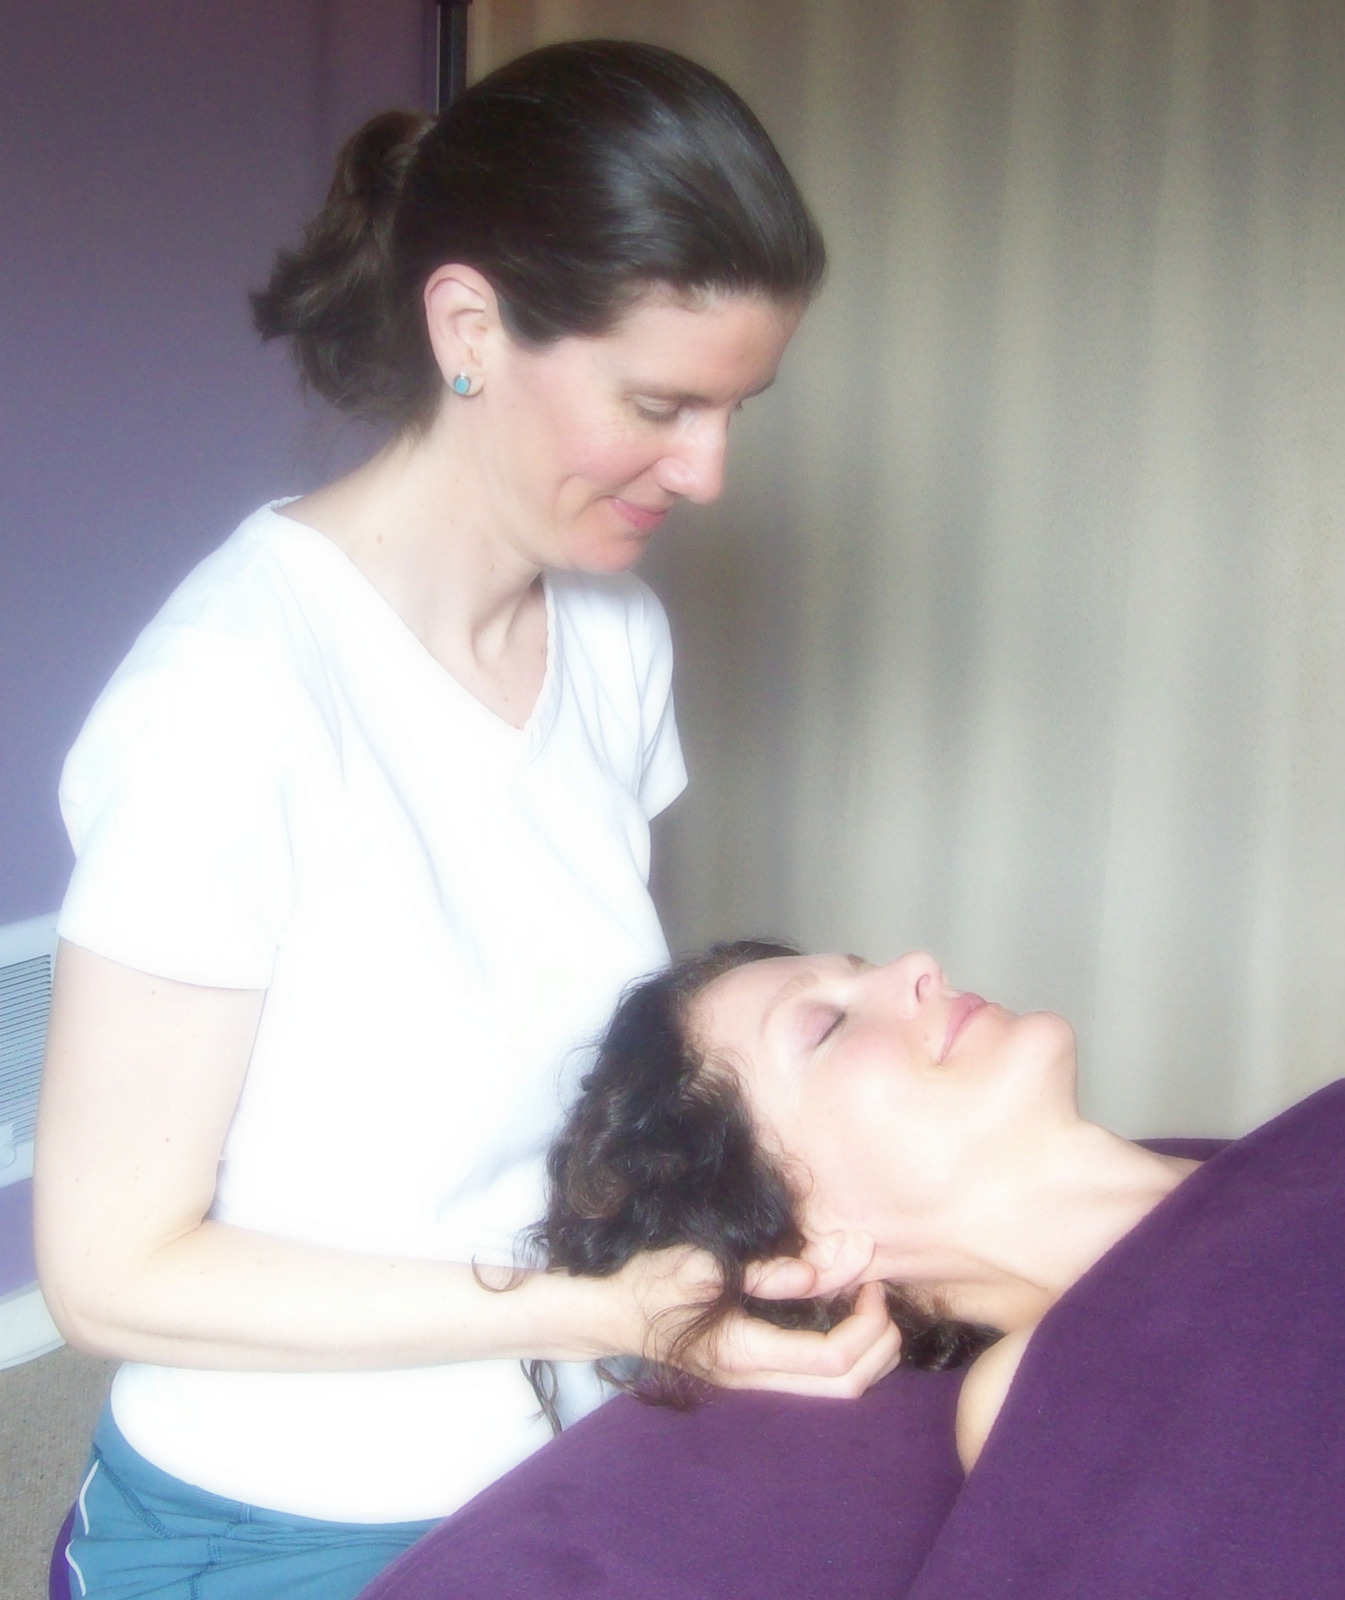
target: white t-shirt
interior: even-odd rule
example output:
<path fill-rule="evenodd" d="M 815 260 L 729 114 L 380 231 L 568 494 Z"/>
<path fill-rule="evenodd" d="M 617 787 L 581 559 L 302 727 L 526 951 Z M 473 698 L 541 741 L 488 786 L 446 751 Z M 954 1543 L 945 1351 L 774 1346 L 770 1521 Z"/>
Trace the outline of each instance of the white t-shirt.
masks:
<path fill-rule="evenodd" d="M 181 585 L 137 642 L 97 703 L 65 766 L 60 799 L 77 860 L 60 923 L 62 937 L 127 966 L 189 983 L 267 990 L 254 1050 L 222 1156 L 212 1217 L 244 1227 L 339 1248 L 457 1261 L 506 1261 L 543 1204 L 542 1159 L 564 1102 L 622 987 L 667 958 L 648 888 L 648 822 L 685 784 L 670 695 L 671 651 L 662 607 L 638 578 L 547 575 L 548 662 L 539 701 L 522 731 L 499 720 L 442 668 L 344 554 L 320 534 L 263 507 Z M 302 1515 L 365 1521 L 419 1519 L 448 1513 L 548 1437 L 517 1362 L 496 1361 L 377 1373 L 260 1374 L 127 1365 L 115 1379 L 113 1413 L 131 1444 L 165 1470 L 219 1494 Z"/>

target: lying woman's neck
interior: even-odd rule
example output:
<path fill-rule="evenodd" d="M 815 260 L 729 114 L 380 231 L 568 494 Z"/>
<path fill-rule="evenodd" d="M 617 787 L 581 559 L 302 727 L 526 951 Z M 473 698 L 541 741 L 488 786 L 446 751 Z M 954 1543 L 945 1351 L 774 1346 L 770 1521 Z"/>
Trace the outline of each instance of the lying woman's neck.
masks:
<path fill-rule="evenodd" d="M 1196 1162 L 1158 1155 L 1082 1122 L 1049 1149 L 1036 1180 L 1014 1195 L 1004 1195 L 1006 1211 L 984 1229 L 980 1258 L 962 1283 L 949 1283 L 940 1294 L 953 1314 L 1004 1328 L 1007 1336 L 981 1355 L 967 1374 L 959 1395 L 956 1431 L 958 1452 L 965 1471 L 972 1469 L 996 1420 L 1035 1327 L 1056 1300 L 1135 1227 L 1196 1167 Z"/>
<path fill-rule="evenodd" d="M 940 1247 L 945 1251 L 941 1270 L 919 1274 L 951 1315 L 1012 1331 L 1033 1326 L 1058 1299 L 1146 1216 L 1191 1172 L 1198 1163 L 1156 1154 L 1092 1124 L 1080 1122 L 1060 1131 L 1028 1160 L 986 1177 L 952 1224 Z"/>

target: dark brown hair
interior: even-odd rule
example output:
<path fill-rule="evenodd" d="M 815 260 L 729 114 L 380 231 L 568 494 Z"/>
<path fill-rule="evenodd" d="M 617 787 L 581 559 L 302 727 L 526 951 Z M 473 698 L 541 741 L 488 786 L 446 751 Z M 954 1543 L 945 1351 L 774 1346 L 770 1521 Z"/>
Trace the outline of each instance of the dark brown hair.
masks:
<path fill-rule="evenodd" d="M 769 1301 L 745 1294 L 746 1269 L 755 1262 L 803 1252 L 798 1193 L 778 1161 L 761 1147 L 735 1074 L 716 1067 L 688 1035 L 688 1013 L 694 999 L 714 980 L 744 964 L 798 953 L 792 946 L 747 939 L 688 956 L 626 992 L 550 1154 L 548 1210 L 534 1237 L 552 1268 L 578 1275 L 610 1276 L 640 1251 L 690 1244 L 708 1253 L 720 1271 L 719 1295 L 684 1321 L 672 1341 L 669 1366 L 654 1380 L 657 1397 L 679 1403 L 689 1390 L 674 1368 L 735 1309 L 786 1327 L 828 1329 L 853 1309 L 851 1300 Z M 949 1319 L 898 1286 L 888 1285 L 889 1311 L 903 1334 L 902 1363 L 933 1370 L 958 1365 L 995 1341 L 998 1331 Z"/>
<path fill-rule="evenodd" d="M 819 286 L 826 264 L 821 237 L 775 147 L 747 105 L 713 73 L 679 55 L 652 46 L 614 41 L 580 41 L 547 46 L 508 63 L 463 93 L 436 121 L 418 112 L 389 112 L 368 122 L 344 145 L 326 203 L 296 249 L 280 251 L 268 284 L 251 295 L 255 323 L 263 338 L 290 337 L 305 384 L 348 413 L 401 427 L 429 421 L 443 385 L 430 348 L 421 300 L 424 284 L 438 267 L 452 261 L 475 267 L 492 283 L 511 337 L 538 348 L 566 336 L 609 332 L 642 290 L 664 285 L 686 295 L 723 290 L 805 302 Z"/>

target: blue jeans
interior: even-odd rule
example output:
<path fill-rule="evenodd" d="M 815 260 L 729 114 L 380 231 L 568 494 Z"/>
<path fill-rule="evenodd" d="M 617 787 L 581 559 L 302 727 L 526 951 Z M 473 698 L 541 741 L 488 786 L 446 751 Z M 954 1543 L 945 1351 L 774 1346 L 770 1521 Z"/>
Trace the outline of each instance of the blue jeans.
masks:
<path fill-rule="evenodd" d="M 433 1521 L 384 1524 L 349 1524 L 302 1517 L 229 1500 L 176 1479 L 139 1455 L 126 1441 L 106 1408 L 96 1431 L 67 1554 L 72 1600 L 352 1600 L 373 1577 L 432 1527 Z"/>

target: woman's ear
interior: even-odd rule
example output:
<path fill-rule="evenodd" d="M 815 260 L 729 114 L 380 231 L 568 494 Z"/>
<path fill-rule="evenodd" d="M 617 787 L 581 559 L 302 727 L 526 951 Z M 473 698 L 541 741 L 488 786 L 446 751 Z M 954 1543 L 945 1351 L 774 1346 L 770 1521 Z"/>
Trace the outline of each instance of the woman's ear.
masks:
<path fill-rule="evenodd" d="M 843 1229 L 838 1229 L 812 1236 L 804 1247 L 803 1258 L 813 1268 L 816 1282 L 812 1294 L 822 1298 L 840 1294 L 860 1286 L 873 1261 L 876 1246 L 874 1237 L 866 1233 Z"/>
<path fill-rule="evenodd" d="M 492 345 L 503 330 L 498 299 L 489 281 L 477 269 L 457 263 L 438 267 L 427 280 L 423 294 L 427 329 L 433 354 L 447 384 L 465 372 L 476 387 L 484 382 Z"/>

